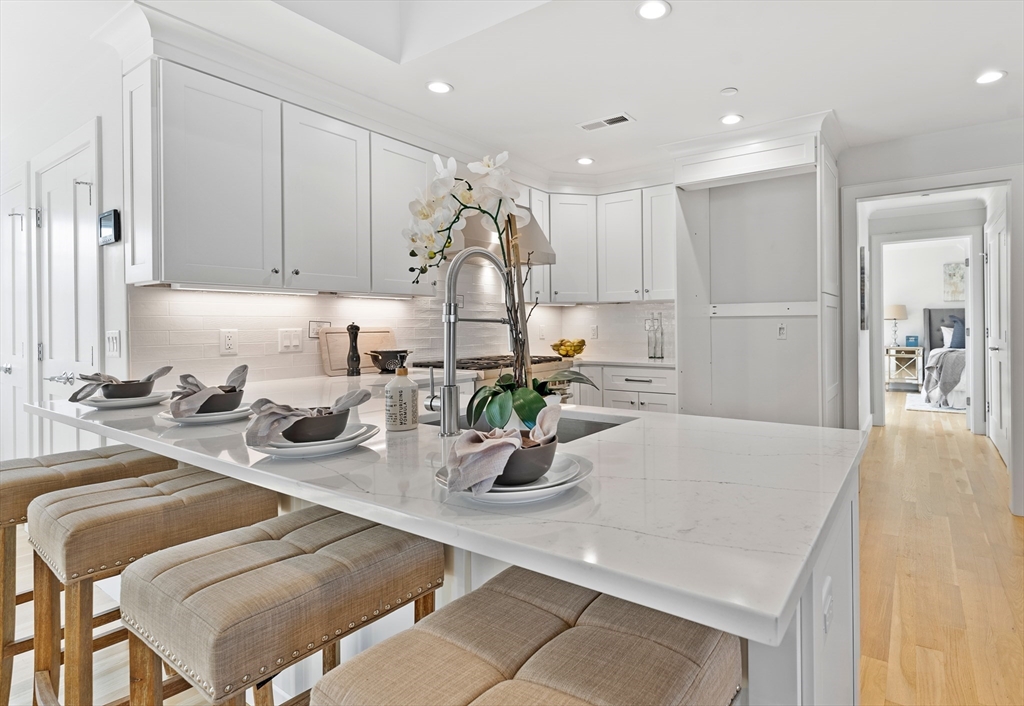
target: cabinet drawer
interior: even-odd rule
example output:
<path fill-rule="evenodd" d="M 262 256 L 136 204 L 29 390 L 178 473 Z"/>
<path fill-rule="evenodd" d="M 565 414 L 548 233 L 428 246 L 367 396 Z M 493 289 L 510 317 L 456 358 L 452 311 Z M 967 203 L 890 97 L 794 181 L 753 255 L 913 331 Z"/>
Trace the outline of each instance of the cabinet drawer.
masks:
<path fill-rule="evenodd" d="M 605 367 L 603 371 L 603 388 L 607 390 L 614 390 L 661 393 L 675 393 L 677 388 L 676 384 L 675 371 L 671 369 L 630 368 L 625 367 Z"/>
<path fill-rule="evenodd" d="M 639 407 L 641 411 L 668 413 L 678 413 L 675 394 L 661 393 L 650 393 L 640 392 L 638 395 Z"/>

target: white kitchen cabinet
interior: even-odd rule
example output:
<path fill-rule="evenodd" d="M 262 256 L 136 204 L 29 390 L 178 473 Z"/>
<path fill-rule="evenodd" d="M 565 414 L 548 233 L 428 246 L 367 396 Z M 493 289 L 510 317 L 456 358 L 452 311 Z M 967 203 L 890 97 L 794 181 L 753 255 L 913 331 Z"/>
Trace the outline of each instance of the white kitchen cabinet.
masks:
<path fill-rule="evenodd" d="M 557 257 L 557 263 L 551 266 L 550 278 L 551 298 L 552 303 L 579 303 L 596 302 L 598 297 L 597 281 L 596 212 L 596 196 L 551 194 L 550 199 L 550 240 Z"/>
<path fill-rule="evenodd" d="M 432 295 L 434 291 L 433 283 L 437 278 L 437 270 L 431 269 L 422 276 L 419 284 L 413 284 L 414 273 L 409 271 L 410 267 L 419 265 L 418 259 L 409 256 L 409 249 L 401 231 L 409 225 L 410 215 L 408 205 L 417 193 L 424 192 L 435 171 L 431 152 L 373 133 L 370 140 L 371 160 L 371 251 L 372 265 L 371 292 L 379 294 L 416 295 Z"/>
<path fill-rule="evenodd" d="M 677 411 L 675 402 L 676 398 L 674 394 L 639 392 L 638 395 L 639 407 L 642 411 L 668 413 L 676 413 Z"/>
<path fill-rule="evenodd" d="M 285 104 L 283 110 L 284 263 L 284 287 L 339 292 L 368 292 L 370 288 L 371 246 L 370 235 L 370 133 L 366 130 L 296 106 Z"/>
<path fill-rule="evenodd" d="M 603 393 L 603 406 L 611 408 L 636 410 L 639 409 L 639 393 L 626 391 L 610 390 L 605 389 Z"/>
<path fill-rule="evenodd" d="M 675 186 L 670 184 L 642 190 L 643 274 L 643 300 L 675 300 L 676 274 L 676 212 L 678 205 Z"/>
<path fill-rule="evenodd" d="M 281 101 L 263 94 L 172 63 L 161 61 L 159 104 L 161 199 L 160 207 L 161 227 L 150 232 L 162 244 L 162 272 L 152 279 L 182 283 L 246 286 L 279 287 L 283 284 L 282 240 Z"/>
<path fill-rule="evenodd" d="M 577 404 L 600 407 L 603 406 L 603 395 L 600 388 L 602 384 L 602 369 L 600 366 L 580 365 L 577 368 L 579 372 L 592 380 L 597 387 L 572 382 L 573 399 L 572 401 Z"/>
<path fill-rule="evenodd" d="M 644 261 L 642 243 L 642 195 L 640 190 L 623 192 L 597 196 L 597 250 L 598 272 L 598 302 L 621 302 L 636 301 L 642 299 Z"/>
<path fill-rule="evenodd" d="M 540 303 L 550 303 L 550 275 L 551 265 L 533 265 L 529 276 L 524 284 L 524 291 L 529 301 Z M 530 189 L 529 194 L 529 203 L 531 211 L 542 231 L 550 238 L 549 195 L 536 189 Z"/>

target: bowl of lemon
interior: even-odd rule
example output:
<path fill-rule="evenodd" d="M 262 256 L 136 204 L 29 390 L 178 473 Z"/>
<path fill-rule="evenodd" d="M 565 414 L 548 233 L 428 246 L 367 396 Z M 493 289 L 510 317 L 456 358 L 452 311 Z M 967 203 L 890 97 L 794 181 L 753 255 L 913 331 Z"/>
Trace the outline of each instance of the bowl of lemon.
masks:
<path fill-rule="evenodd" d="M 561 356 L 571 358 L 582 353 L 586 345 L 585 339 L 561 339 L 550 345 L 552 349 Z"/>

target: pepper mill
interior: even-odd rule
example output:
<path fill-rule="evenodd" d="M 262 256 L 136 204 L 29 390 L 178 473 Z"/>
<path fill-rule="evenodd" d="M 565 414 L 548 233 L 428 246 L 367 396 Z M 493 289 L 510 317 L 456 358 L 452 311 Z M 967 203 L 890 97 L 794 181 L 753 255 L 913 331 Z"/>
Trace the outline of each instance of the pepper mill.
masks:
<path fill-rule="evenodd" d="M 347 358 L 347 376 L 357 376 L 361 375 L 361 357 L 358 348 L 357 340 L 360 329 L 353 321 L 347 328 L 350 341 L 350 346 Z"/>

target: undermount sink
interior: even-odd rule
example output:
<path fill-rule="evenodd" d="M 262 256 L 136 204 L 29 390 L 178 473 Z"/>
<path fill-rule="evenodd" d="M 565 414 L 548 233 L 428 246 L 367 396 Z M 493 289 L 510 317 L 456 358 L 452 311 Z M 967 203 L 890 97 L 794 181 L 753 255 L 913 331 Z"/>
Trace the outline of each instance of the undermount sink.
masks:
<path fill-rule="evenodd" d="M 632 420 L 634 418 L 621 416 L 589 415 L 585 417 L 579 417 L 563 413 L 558 423 L 558 443 L 567 443 L 617 426 Z M 460 429 L 469 429 L 470 427 L 465 416 L 461 416 L 459 420 Z M 426 425 L 440 426 L 440 418 L 422 422 Z"/>

